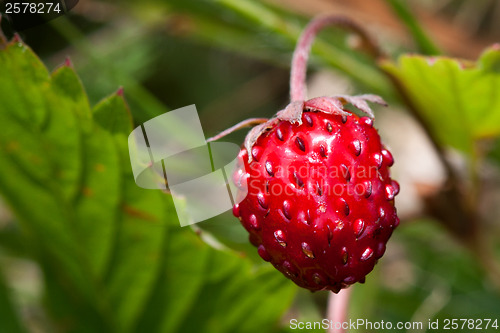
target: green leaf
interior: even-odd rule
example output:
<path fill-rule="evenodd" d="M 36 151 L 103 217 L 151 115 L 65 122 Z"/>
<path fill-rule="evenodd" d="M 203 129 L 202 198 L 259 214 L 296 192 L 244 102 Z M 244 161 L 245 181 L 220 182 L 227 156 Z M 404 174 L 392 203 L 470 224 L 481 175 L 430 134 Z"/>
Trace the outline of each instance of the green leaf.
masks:
<path fill-rule="evenodd" d="M 113 326 L 125 330 L 141 307 L 140 298 L 145 299 L 156 275 L 166 219 L 171 218 L 160 193 L 138 189 L 132 179 L 128 157 L 123 158 L 128 152 L 125 135 L 117 136 L 130 128 L 130 119 L 124 101 L 113 97 L 99 105 L 96 111 L 100 120 L 103 112 L 109 111 L 106 125 L 113 126 L 106 131 L 92 121 L 92 113 L 82 86 L 75 72 L 68 66 L 60 67 L 50 77 L 46 70 L 38 68 L 38 60 L 24 44 L 10 43 L 0 54 L 2 74 L 0 97 L 2 101 L 30 101 L 27 92 L 39 97 L 36 105 L 12 104 L 8 102 L 0 106 L 0 118 L 7 130 L 0 135 L 0 190 L 28 232 L 34 235 L 38 255 L 47 279 L 47 300 L 55 317 L 69 322 L 68 326 L 75 330 L 106 330 Z M 42 121 L 36 122 L 37 117 L 32 115 L 22 120 L 18 115 L 36 111 Z M 17 85 L 10 84 L 14 78 Z M 151 217 L 158 220 L 151 222 Z"/>
<path fill-rule="evenodd" d="M 121 88 L 118 92 L 103 100 L 93 108 L 93 113 L 94 119 L 98 124 L 111 133 L 121 133 L 128 136 L 133 129 L 130 111 L 123 97 L 123 91 Z"/>
<path fill-rule="evenodd" d="M 121 161 L 111 135 L 98 127 L 94 127 L 92 132 L 84 136 L 83 155 L 83 176 L 81 180 L 80 194 L 74 203 L 74 211 L 77 221 L 75 225 L 75 235 L 80 241 L 80 250 L 85 252 L 85 256 L 88 257 L 90 269 L 98 279 L 102 277 L 110 259 L 115 234 L 117 230 L 118 210 L 122 185 L 122 180 L 120 176 L 120 170 Z"/>
<path fill-rule="evenodd" d="M 64 269 L 65 273 L 79 286 L 74 289 L 83 290 L 86 283 L 79 265 L 75 262 L 76 252 L 76 243 L 72 236 L 71 223 L 61 223 L 65 220 L 74 220 L 67 208 L 66 202 L 73 199 L 76 194 L 81 169 L 80 162 L 80 134 L 75 116 L 63 108 L 71 103 L 63 98 L 58 104 L 49 102 L 57 99 L 50 87 L 50 77 L 47 71 L 29 49 L 21 43 L 10 43 L 0 54 L 0 101 L 0 121 L 6 130 L 0 133 L 0 191 L 21 220 L 29 224 L 31 232 L 50 241 L 45 244 L 44 251 L 51 253 Z"/>
<path fill-rule="evenodd" d="M 231 269 L 226 270 L 225 274 L 213 274 L 201 290 L 198 300 L 208 299 L 212 302 L 201 302 L 193 306 L 189 317 L 185 317 L 180 332 L 196 332 L 201 331 L 209 333 L 239 332 L 243 333 L 260 332 L 274 332 L 278 327 L 277 320 L 291 304 L 297 287 L 287 280 L 271 266 L 267 264 L 257 269 L 233 254 L 219 252 L 214 254 L 209 267 L 218 267 L 222 265 L 229 265 Z M 197 318 L 196 322 L 191 319 Z"/>
<path fill-rule="evenodd" d="M 192 309 L 198 302 L 207 303 L 207 300 L 199 299 L 199 292 L 206 278 L 207 272 L 220 271 L 221 268 L 210 266 L 208 259 L 214 252 L 187 228 L 182 229 L 178 227 L 173 227 L 164 244 L 164 251 L 171 255 L 163 257 L 160 272 L 150 296 L 135 330 L 137 332 L 170 332 L 183 331 L 181 324 L 184 318 L 191 316 Z M 186 262 L 191 263 L 186 266 Z"/>
<path fill-rule="evenodd" d="M 81 82 L 76 73 L 70 65 L 70 62 L 56 69 L 52 74 L 51 80 L 52 88 L 56 95 L 62 96 L 66 96 L 67 102 L 68 100 L 67 107 L 69 107 L 66 112 L 70 112 L 76 115 L 80 122 L 80 126 L 82 126 L 82 122 L 88 128 L 92 118 L 92 115 L 90 111 L 90 107 L 87 96 L 84 90 Z M 66 99 L 62 99 L 63 103 Z M 61 108 L 66 107 L 67 106 L 61 106 Z"/>
<path fill-rule="evenodd" d="M 119 328 L 122 333 L 130 331 L 142 310 L 152 290 L 165 256 L 171 255 L 164 251 L 167 233 L 167 221 L 177 221 L 171 202 L 167 202 L 165 197 L 160 191 L 150 191 L 139 188 L 133 181 L 133 177 L 131 171 L 123 174 L 124 185 L 125 185 L 120 204 L 120 215 L 118 229 L 114 235 L 115 243 L 113 258 L 106 277 L 106 294 L 112 307 L 116 313 Z M 125 136 L 123 137 L 122 154 L 122 165 L 126 166 L 126 170 L 130 169 L 130 161 L 124 158 L 127 153 Z"/>
<path fill-rule="evenodd" d="M 469 153 L 474 150 L 474 144 L 479 140 L 500 135 L 500 49 L 496 47 L 491 47 L 482 54 L 476 63 L 471 63 L 457 59 L 442 57 L 429 58 L 415 55 L 405 55 L 400 57 L 397 64 L 386 61 L 381 64 L 382 68 L 397 81 L 401 88 L 403 93 L 410 101 L 418 114 L 429 127 L 434 135 L 441 144 L 453 147 Z"/>

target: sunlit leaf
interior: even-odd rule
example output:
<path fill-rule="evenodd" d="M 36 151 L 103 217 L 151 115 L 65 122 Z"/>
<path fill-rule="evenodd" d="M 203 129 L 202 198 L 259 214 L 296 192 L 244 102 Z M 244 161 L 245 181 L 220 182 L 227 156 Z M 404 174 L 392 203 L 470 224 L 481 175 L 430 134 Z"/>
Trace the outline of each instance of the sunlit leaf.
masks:
<path fill-rule="evenodd" d="M 397 65 L 386 60 L 381 65 L 400 85 L 404 94 L 414 106 L 419 115 L 430 128 L 441 144 L 453 147 L 469 153 L 474 149 L 474 143 L 481 139 L 493 137 L 500 135 L 500 48 L 495 46 L 486 50 L 475 63 L 444 57 L 424 57 L 416 55 L 405 55 L 399 58 Z"/>

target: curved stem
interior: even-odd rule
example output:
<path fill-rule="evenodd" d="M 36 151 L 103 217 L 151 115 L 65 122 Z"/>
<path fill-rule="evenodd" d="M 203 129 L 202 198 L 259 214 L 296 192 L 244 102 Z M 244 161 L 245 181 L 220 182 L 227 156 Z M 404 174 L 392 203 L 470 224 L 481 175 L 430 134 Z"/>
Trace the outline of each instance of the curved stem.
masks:
<path fill-rule="evenodd" d="M 352 291 L 352 287 L 349 288 L 341 290 L 338 294 L 330 293 L 328 300 L 327 316 L 331 323 L 329 333 L 344 333 L 347 331 L 342 328 L 338 329 L 334 328 L 337 326 L 336 323 L 340 323 L 341 328 L 343 323 L 347 321 L 347 313 L 349 302 L 350 296 Z"/>
<path fill-rule="evenodd" d="M 206 140 L 208 142 L 216 141 L 217 140 L 228 135 L 237 130 L 247 127 L 264 123 L 268 121 L 270 119 L 264 118 L 251 118 L 243 121 L 237 124 Z"/>
<path fill-rule="evenodd" d="M 337 16 L 325 15 L 313 19 L 306 27 L 300 37 L 294 52 L 292 60 L 290 82 L 290 96 L 291 102 L 305 100 L 306 96 L 305 80 L 306 76 L 307 64 L 313 41 L 319 32 L 326 27 L 331 26 L 337 26 L 351 30 L 360 36 L 369 53 L 376 58 L 380 57 L 382 53 L 375 42 L 371 38 L 362 28 L 353 21 L 345 17 Z"/>

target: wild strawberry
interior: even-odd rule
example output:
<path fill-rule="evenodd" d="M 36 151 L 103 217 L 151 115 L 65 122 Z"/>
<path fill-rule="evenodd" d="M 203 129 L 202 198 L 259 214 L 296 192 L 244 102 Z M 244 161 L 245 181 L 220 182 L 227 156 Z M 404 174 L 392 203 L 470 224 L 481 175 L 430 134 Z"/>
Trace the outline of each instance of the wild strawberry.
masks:
<path fill-rule="evenodd" d="M 390 152 L 384 148 L 370 118 L 366 117 L 334 115 L 321 112 L 305 112 L 302 116 L 302 124 L 292 124 L 287 121 L 280 121 L 258 139 L 251 149 L 251 163 L 246 149 L 240 150 L 239 159 L 243 167 L 236 175 L 247 179 L 248 195 L 232 210 L 250 234 L 250 239 L 263 259 L 272 263 L 275 267 L 301 287 L 313 290 L 329 289 L 337 292 L 343 287 L 364 279 L 384 252 L 388 239 L 399 222 L 394 207 L 394 197 L 399 189 L 397 183 L 389 178 L 389 168 L 393 162 Z"/>
<path fill-rule="evenodd" d="M 238 156 L 239 166 L 233 177 L 237 186 L 246 194 L 233 209 L 233 213 L 241 222 L 250 235 L 250 242 L 257 247 L 259 255 L 300 286 L 313 291 L 327 289 L 336 292 L 356 282 L 364 282 L 365 278 L 385 251 L 388 239 L 399 222 L 394 205 L 394 197 L 399 193 L 399 184 L 390 178 L 389 168 L 393 163 L 393 156 L 383 145 L 370 117 L 360 117 L 342 107 L 349 103 L 373 117 L 367 101 L 384 104 L 382 98 L 372 95 L 322 97 L 304 101 L 305 93 L 304 82 L 307 58 L 314 36 L 324 26 L 335 23 L 331 17 L 316 19 L 308 26 L 299 41 L 292 64 L 291 85 L 291 103 L 270 120 L 251 119 L 238 125 L 215 138 L 248 124 L 261 123 L 250 131 Z"/>

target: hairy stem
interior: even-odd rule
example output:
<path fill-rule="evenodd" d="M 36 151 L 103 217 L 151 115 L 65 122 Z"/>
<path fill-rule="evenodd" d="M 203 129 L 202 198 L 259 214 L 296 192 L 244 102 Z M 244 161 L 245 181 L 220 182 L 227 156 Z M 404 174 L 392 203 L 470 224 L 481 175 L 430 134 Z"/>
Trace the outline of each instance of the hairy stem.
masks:
<path fill-rule="evenodd" d="M 300 37 L 293 55 L 291 68 L 290 85 L 290 96 L 291 102 L 298 101 L 302 101 L 306 99 L 306 92 L 305 81 L 307 68 L 307 64 L 312 45 L 319 32 L 325 28 L 331 26 L 337 26 L 351 30 L 360 36 L 369 53 L 376 58 L 380 57 L 382 53 L 375 42 L 371 38 L 360 26 L 353 21 L 345 17 L 328 15 L 326 16 L 319 16 L 311 21 L 304 30 Z"/>
<path fill-rule="evenodd" d="M 270 119 L 264 118 L 251 118 L 243 121 L 237 124 L 206 140 L 207 142 L 211 142 L 215 141 L 232 133 L 240 129 L 260 124 L 267 122 Z"/>
<path fill-rule="evenodd" d="M 352 56 L 352 53 L 337 45 L 333 45 L 321 40 L 316 40 L 314 48 L 317 58 L 330 67 L 335 68 L 367 87 L 371 91 L 384 96 L 389 96 L 394 94 L 393 89 L 386 77 L 374 66 Z M 294 20 L 287 19 L 265 1 L 241 0 L 236 1 L 232 0 L 214 0 L 219 4 L 225 7 L 240 17 L 243 22 L 250 22 L 254 25 L 266 30 L 273 36 L 281 38 L 295 44 L 302 31 L 302 27 Z"/>
<path fill-rule="evenodd" d="M 347 332 L 343 328 L 337 329 L 335 324 L 339 322 L 342 327 L 342 323 L 347 321 L 347 311 L 349 303 L 350 296 L 352 291 L 352 287 L 341 290 L 338 294 L 330 293 L 328 300 L 328 304 L 327 313 L 328 318 L 332 324 L 330 329 L 327 333 L 343 333 Z"/>

